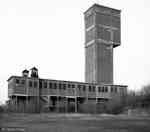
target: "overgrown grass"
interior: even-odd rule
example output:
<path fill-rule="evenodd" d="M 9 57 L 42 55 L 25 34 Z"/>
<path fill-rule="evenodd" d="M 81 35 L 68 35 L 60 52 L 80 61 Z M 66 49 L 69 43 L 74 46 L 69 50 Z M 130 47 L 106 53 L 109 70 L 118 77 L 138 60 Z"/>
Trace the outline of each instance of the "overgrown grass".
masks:
<path fill-rule="evenodd" d="M 16 113 L 12 114 L 4 114 L 0 116 L 0 127 L 23 127 L 25 128 L 27 132 L 150 132 L 150 117 L 143 117 L 137 116 L 131 117 L 133 116 L 120 115 L 116 116 L 103 114 L 104 115 L 88 114 L 47 114 L 21 114 Z"/>

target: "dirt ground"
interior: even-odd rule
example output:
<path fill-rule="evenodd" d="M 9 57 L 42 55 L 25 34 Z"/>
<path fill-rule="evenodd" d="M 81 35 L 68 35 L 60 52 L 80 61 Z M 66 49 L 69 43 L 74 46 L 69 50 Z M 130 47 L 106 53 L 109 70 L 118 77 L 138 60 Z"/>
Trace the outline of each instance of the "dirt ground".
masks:
<path fill-rule="evenodd" d="M 14 113 L 12 114 L 0 114 L 0 127 L 2 132 L 9 131 L 13 131 L 18 132 L 22 131 L 27 132 L 150 132 L 150 117 L 144 116 L 137 116 L 117 115 L 118 116 L 112 115 L 103 114 L 99 115 L 81 114 L 55 114 L 50 113 L 30 114 L 24 114 Z M 9 128 L 14 128 L 12 129 L 7 129 Z M 17 128 L 21 128 L 22 129 L 17 129 Z M 13 129 L 16 128 L 16 130 Z"/>

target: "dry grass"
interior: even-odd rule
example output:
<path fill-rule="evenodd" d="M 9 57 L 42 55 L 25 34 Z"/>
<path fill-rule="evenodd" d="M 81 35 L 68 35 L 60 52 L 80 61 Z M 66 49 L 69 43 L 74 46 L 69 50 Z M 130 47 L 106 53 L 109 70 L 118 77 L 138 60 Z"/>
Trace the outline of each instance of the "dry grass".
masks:
<path fill-rule="evenodd" d="M 136 117 L 121 115 L 116 116 L 112 115 L 105 115 L 107 114 L 100 115 L 80 114 L 47 114 L 21 114 L 15 113 L 17 114 L 4 114 L 0 116 L 0 127 L 23 127 L 25 128 L 27 132 L 150 132 L 150 117 L 144 117 L 136 116 Z"/>

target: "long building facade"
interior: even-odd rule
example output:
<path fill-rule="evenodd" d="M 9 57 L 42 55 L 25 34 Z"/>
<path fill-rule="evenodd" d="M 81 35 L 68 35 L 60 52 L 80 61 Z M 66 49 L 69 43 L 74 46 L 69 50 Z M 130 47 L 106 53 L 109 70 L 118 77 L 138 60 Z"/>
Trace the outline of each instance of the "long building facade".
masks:
<path fill-rule="evenodd" d="M 85 54 L 85 82 L 68 81 L 48 79 L 43 79 L 38 76 L 38 69 L 34 67 L 31 69 L 31 73 L 29 76 L 29 71 L 25 69 L 22 73 L 22 76 L 11 76 L 8 80 L 8 88 L 9 104 L 14 111 L 27 112 L 39 112 L 43 111 L 66 112 L 83 112 L 83 106 L 85 110 L 85 107 L 89 104 L 94 104 L 94 106 L 101 106 L 108 101 L 113 99 L 117 99 L 119 100 L 124 97 L 127 93 L 127 85 L 114 85 L 113 80 L 113 48 L 114 48 L 120 45 L 120 10 L 113 9 L 108 7 L 106 7 L 99 5 L 95 4 L 84 13 L 85 17 Z M 98 108 L 99 111 L 102 108 Z"/>
<path fill-rule="evenodd" d="M 70 81 L 55 80 L 47 79 L 42 79 L 37 77 L 19 76 L 11 76 L 8 80 L 8 92 L 10 100 L 10 105 L 15 106 L 14 110 L 25 112 L 27 110 L 31 112 L 50 111 L 61 112 L 81 112 L 80 107 L 85 104 L 90 103 L 98 104 L 103 103 L 114 98 L 115 98 L 119 99 L 125 96 L 127 92 L 127 86 L 122 85 L 118 85 L 102 84 L 104 85 L 93 83 L 89 83 Z"/>

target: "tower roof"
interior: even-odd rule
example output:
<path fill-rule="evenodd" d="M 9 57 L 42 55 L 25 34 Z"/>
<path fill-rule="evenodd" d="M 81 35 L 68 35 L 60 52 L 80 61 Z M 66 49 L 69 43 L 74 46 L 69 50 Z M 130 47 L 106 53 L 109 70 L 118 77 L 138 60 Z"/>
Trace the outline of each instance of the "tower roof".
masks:
<path fill-rule="evenodd" d="M 102 10 L 102 11 L 107 10 L 109 10 L 113 13 L 120 13 L 121 11 L 121 10 L 109 7 L 101 5 L 94 3 L 96 4 L 94 4 L 85 11 L 84 14 L 85 14 L 91 10 L 98 8 Z"/>
<path fill-rule="evenodd" d="M 32 68 L 30 69 L 32 70 L 36 70 L 37 71 L 39 70 L 35 67 L 34 67 Z"/>
<path fill-rule="evenodd" d="M 23 73 L 28 73 L 30 72 L 26 69 L 21 72 Z"/>

